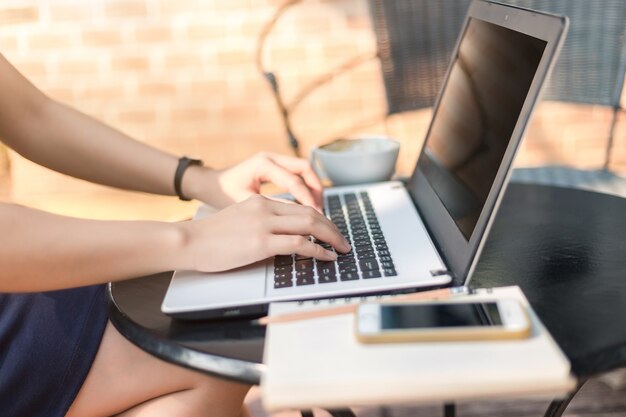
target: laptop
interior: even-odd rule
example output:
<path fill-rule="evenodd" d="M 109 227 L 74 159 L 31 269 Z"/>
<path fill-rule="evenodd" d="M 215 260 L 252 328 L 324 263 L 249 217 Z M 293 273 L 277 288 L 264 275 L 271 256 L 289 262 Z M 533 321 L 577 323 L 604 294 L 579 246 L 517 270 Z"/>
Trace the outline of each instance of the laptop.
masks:
<path fill-rule="evenodd" d="M 339 254 L 336 262 L 325 262 L 293 255 L 276 257 L 244 267 L 220 273 L 203 273 L 192 271 L 175 271 L 162 304 L 163 313 L 179 318 L 200 319 L 265 314 L 269 302 L 355 296 L 374 293 L 394 293 L 443 286 L 468 284 L 508 181 L 513 159 L 541 90 L 556 60 L 568 26 L 568 18 L 480 0 L 471 3 L 435 106 L 430 126 L 410 180 L 406 183 L 393 181 L 363 185 L 327 188 L 324 193 L 324 212 L 351 242 L 353 250 L 348 254 Z M 332 250 L 327 243 L 318 243 Z M 201 208 L 198 217 L 205 215 Z"/>

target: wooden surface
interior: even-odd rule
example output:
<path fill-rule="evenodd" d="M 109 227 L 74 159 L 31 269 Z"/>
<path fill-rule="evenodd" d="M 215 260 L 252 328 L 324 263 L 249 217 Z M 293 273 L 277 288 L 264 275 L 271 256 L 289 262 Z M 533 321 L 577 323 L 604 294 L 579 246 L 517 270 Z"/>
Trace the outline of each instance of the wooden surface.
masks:
<path fill-rule="evenodd" d="M 591 379 L 581 390 L 569 406 L 564 416 L 569 417 L 611 417 L 626 416 L 626 389 L 620 389 L 614 390 L 598 380 Z M 459 403 L 457 410 L 457 417 L 541 417 L 549 404 L 549 400 L 501 400 L 497 401 L 479 401 Z M 357 408 L 353 410 L 358 417 L 438 417 L 442 415 L 442 405 L 437 404 L 430 406 L 411 407 L 407 406 Z M 246 402 L 249 408 L 251 417 L 298 417 L 299 413 L 288 411 L 276 413 L 268 413 L 264 411 L 260 399 L 259 389 L 255 387 L 250 393 Z M 315 417 L 328 416 L 326 412 L 314 409 Z"/>

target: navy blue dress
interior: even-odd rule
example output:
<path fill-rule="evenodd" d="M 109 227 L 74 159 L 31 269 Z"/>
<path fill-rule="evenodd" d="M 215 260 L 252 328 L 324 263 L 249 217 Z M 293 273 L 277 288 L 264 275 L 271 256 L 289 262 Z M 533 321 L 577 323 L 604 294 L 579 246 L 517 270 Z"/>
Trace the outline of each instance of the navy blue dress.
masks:
<path fill-rule="evenodd" d="M 63 417 L 75 399 L 90 369 L 100 344 L 107 321 L 106 305 L 104 295 L 105 285 L 100 285 L 73 289 L 40 293 L 16 294 L 0 294 L 0 414 L 4 417 Z"/>

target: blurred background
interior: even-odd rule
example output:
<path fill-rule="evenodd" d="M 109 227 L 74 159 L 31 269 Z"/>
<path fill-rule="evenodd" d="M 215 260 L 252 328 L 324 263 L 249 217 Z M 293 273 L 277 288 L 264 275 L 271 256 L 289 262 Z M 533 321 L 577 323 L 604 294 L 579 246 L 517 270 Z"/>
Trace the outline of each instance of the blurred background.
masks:
<path fill-rule="evenodd" d="M 291 105 L 290 121 L 294 135 L 299 139 L 303 156 L 312 147 L 333 139 L 366 133 L 387 134 L 403 143 L 397 169 L 399 174 L 409 174 L 427 129 L 431 111 L 427 107 L 385 117 L 388 110 L 380 60 L 376 59 L 378 47 L 367 0 L 306 0 L 302 1 L 248 0 L 5 0 L 0 5 L 0 52 L 38 87 L 51 97 L 76 108 L 142 141 L 177 154 L 202 158 L 209 167 L 225 167 L 262 150 L 291 153 L 280 112 L 270 86 L 257 65 L 257 52 L 264 69 L 275 74 L 283 101 Z M 134 218 L 177 219 L 193 213 L 193 206 L 174 199 L 133 194 L 75 180 L 34 165 L 8 150 L 0 148 L 0 198 L 60 213 L 97 218 Z M 519 167 L 558 165 L 598 170 L 607 164 L 606 154 L 613 109 L 603 106 L 545 101 L 539 107 L 515 163 Z M 626 115 L 623 111 L 618 113 L 608 170 L 626 175 Z M 285 4 L 295 3 L 285 9 L 270 31 L 266 25 Z M 260 51 L 259 40 L 263 32 L 267 35 Z M 621 94 L 622 109 L 626 100 L 626 94 Z"/>

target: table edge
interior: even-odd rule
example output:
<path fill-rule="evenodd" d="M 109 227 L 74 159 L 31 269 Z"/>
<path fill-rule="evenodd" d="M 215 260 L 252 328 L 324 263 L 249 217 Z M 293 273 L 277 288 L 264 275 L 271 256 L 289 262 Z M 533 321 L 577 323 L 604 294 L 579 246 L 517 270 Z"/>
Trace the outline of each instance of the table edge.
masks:
<path fill-rule="evenodd" d="M 155 336 L 122 312 L 112 295 L 111 282 L 106 286 L 106 298 L 108 306 L 109 319 L 115 327 L 126 339 L 146 352 L 162 360 L 191 370 L 203 372 L 216 377 L 228 379 L 236 382 L 259 385 L 266 368 L 264 364 L 251 362 L 214 355 L 187 347 L 175 342 Z"/>

